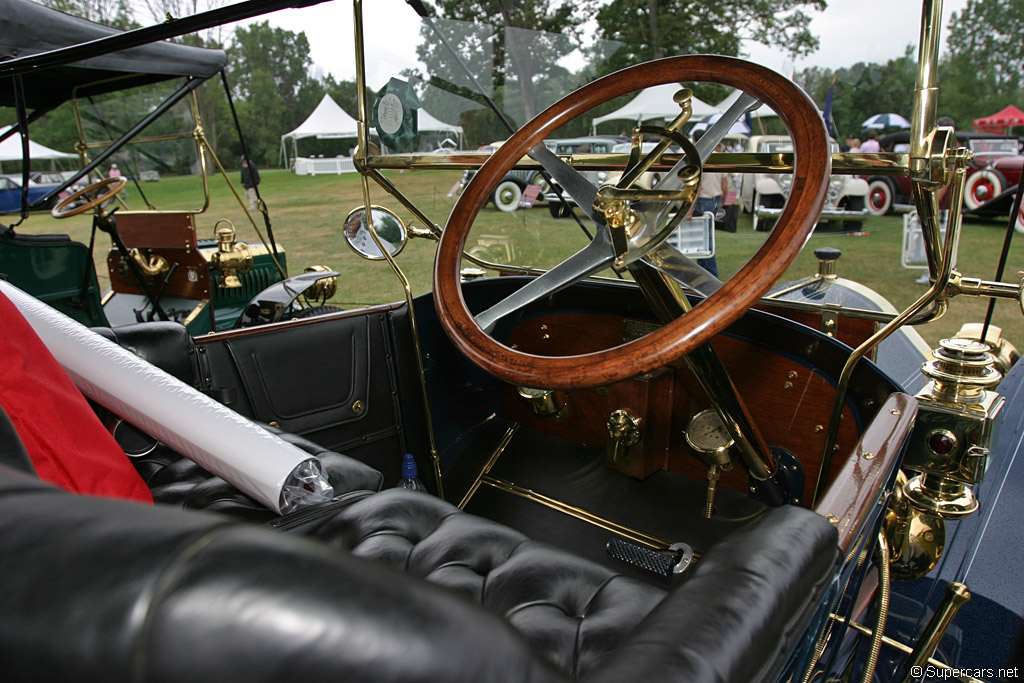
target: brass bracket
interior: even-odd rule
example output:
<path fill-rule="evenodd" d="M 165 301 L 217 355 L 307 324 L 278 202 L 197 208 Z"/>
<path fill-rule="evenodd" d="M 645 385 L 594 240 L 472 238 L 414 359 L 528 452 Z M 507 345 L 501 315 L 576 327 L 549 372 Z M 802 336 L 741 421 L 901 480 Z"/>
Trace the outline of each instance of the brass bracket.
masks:
<path fill-rule="evenodd" d="M 629 453 L 630 449 L 642 442 L 643 435 L 641 419 L 622 409 L 612 411 L 607 421 L 608 439 L 607 447 L 608 451 L 608 458 L 611 463 L 616 463 L 625 458 Z"/>

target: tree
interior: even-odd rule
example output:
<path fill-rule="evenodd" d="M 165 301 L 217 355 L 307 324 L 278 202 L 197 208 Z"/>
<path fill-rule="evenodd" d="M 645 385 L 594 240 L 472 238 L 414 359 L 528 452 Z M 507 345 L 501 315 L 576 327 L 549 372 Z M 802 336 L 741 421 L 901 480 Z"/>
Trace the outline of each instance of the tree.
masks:
<path fill-rule="evenodd" d="M 748 39 L 788 50 L 794 56 L 807 55 L 818 47 L 818 41 L 809 30 L 810 17 L 801 7 L 825 8 L 825 0 L 717 0 L 713 3 L 699 3 L 692 0 L 612 0 L 597 12 L 598 37 L 616 43 L 620 46 L 601 63 L 596 65 L 597 75 L 603 75 L 634 64 L 669 56 L 700 53 L 739 56 L 744 40 Z M 699 83 L 693 90 L 700 99 L 719 101 L 729 93 L 728 87 Z"/>
<path fill-rule="evenodd" d="M 587 17 L 593 1 L 571 2 L 559 0 L 439 0 L 436 24 L 458 53 L 461 61 L 472 69 L 476 80 L 516 126 L 534 115 L 546 104 L 568 91 L 552 84 L 564 80 L 566 69 L 558 64 L 559 60 L 582 45 L 581 26 Z M 424 105 L 436 115 L 451 120 L 453 114 L 461 117 L 459 121 L 478 142 L 507 137 L 508 133 L 493 117 L 480 110 L 484 103 L 475 86 L 429 28 L 423 26 L 424 41 L 417 48 L 419 58 L 427 66 L 428 76 L 421 81 L 438 86 L 433 93 L 420 84 Z M 464 100 L 450 112 L 444 111 L 453 93 Z"/>
<path fill-rule="evenodd" d="M 308 40 L 303 32 L 296 33 L 271 26 L 265 21 L 236 28 L 232 43 L 228 49 L 228 66 L 240 122 L 246 135 L 249 151 L 258 165 L 269 165 L 277 162 L 280 136 L 297 126 L 322 97 L 323 89 L 309 74 L 311 63 Z M 241 152 L 240 145 L 233 148 L 233 152 Z"/>
<path fill-rule="evenodd" d="M 84 18 L 94 22 L 125 30 L 138 28 L 139 24 L 135 19 L 134 12 L 131 0 L 41 0 L 41 4 L 66 13 Z"/>
<path fill-rule="evenodd" d="M 940 66 L 940 112 L 955 117 L 962 127 L 968 128 L 972 119 L 987 115 L 1012 103 L 1020 103 L 1024 98 L 1024 44 L 1020 39 L 1024 32 L 1024 0 L 969 0 L 962 12 L 953 14 L 950 22 L 948 42 L 948 55 Z"/>
<path fill-rule="evenodd" d="M 892 59 L 883 64 L 861 62 L 834 71 L 817 67 L 808 68 L 798 74 L 796 80 L 820 107 L 824 108 L 830 88 L 833 93 L 832 115 L 836 126 L 836 133 L 842 138 L 848 135 L 864 136 L 860 124 L 873 114 L 893 112 L 910 117 L 916 80 L 916 53 L 913 46 L 908 46 L 903 56 Z"/>
<path fill-rule="evenodd" d="M 690 0 L 613 0 L 598 11 L 599 37 L 623 44 L 603 68 L 605 73 L 648 60 L 669 56 L 694 53 L 709 53 L 739 56 L 743 40 L 747 39 L 786 49 L 795 56 L 808 54 L 817 48 L 818 41 L 809 30 L 810 16 L 801 8 L 808 5 L 818 9 L 825 9 L 824 0 L 719 0 L 714 3 L 697 3 Z"/>

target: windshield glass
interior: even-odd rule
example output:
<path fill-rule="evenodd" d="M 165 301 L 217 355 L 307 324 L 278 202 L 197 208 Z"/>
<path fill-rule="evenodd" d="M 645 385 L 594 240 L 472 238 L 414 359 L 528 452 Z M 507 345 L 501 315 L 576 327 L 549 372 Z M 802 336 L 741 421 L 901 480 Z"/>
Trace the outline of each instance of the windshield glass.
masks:
<path fill-rule="evenodd" d="M 385 157 L 397 160 L 382 172 L 400 188 L 415 180 L 400 169 L 417 155 L 451 154 L 448 138 L 460 151 L 501 154 L 496 142 L 506 139 L 534 116 L 598 78 L 650 58 L 639 34 L 609 31 L 609 17 L 581 12 L 560 22 L 535 21 L 536 28 L 523 28 L 526 18 L 503 12 L 485 14 L 487 21 L 460 21 L 474 12 L 442 3 L 427 21 L 419 21 L 413 58 L 399 59 L 395 45 L 379 38 L 389 33 L 386 23 L 367 14 L 366 68 L 368 116 Z M 470 255 L 493 265 L 516 265 L 529 270 L 549 270 L 589 244 L 595 221 L 526 157 L 489 192 L 470 229 L 465 248 Z M 683 88 L 690 88 L 692 113 L 680 130 L 693 139 L 716 123 L 742 93 L 738 89 L 712 82 L 681 80 L 636 91 L 564 119 L 547 137 L 544 145 L 576 166 L 592 186 L 620 179 L 634 128 L 663 129 L 681 113 L 674 96 Z M 834 154 L 849 149 L 852 138 L 866 141 L 873 129 L 879 136 L 902 130 L 901 119 L 909 119 L 916 63 L 911 54 L 897 57 L 886 72 L 851 49 L 841 69 L 795 68 L 795 57 L 766 59 L 771 67 L 800 84 L 815 102 L 832 135 L 828 145 Z M 714 168 L 728 153 L 790 154 L 794 148 L 786 129 L 776 112 L 762 103 L 736 115 L 706 169 L 720 211 L 733 206 L 728 230 L 705 236 L 721 257 L 723 278 L 743 266 L 769 233 L 792 183 L 786 179 L 771 196 L 756 174 L 726 173 L 724 186 Z M 830 180 L 830 216 L 817 224 L 819 233 L 861 231 L 867 204 L 867 181 L 838 176 Z M 476 173 L 468 156 L 454 161 L 467 164 L 457 170 L 433 170 L 446 201 L 430 218 L 444 229 L 447 214 Z M 878 124 L 870 120 L 876 111 L 855 108 L 855 99 L 863 94 L 894 90 L 909 93 L 903 102 L 883 101 L 903 114 Z M 417 112 L 417 129 L 382 120 L 383 104 L 396 99 Z M 670 160 L 637 181 L 641 187 L 654 186 L 679 157 L 680 147 L 673 143 Z M 721 45 L 692 45 L 685 52 L 720 53 Z M 882 218 L 891 233 L 903 229 L 900 215 Z M 906 42 L 916 42 L 917 14 L 905 30 Z M 755 56 L 762 47 L 746 41 L 735 49 Z M 642 149 L 650 151 L 661 137 L 647 132 Z M 629 279 L 629 273 L 604 269 L 598 275 Z M 815 271 L 811 249 L 802 270 Z M 661 217 L 663 227 L 676 213 L 671 211 Z M 768 135 L 751 149 L 750 139 Z M 823 111 L 831 95 L 832 108 Z M 766 216 L 754 216 L 761 207 Z"/>
<path fill-rule="evenodd" d="M 115 144 L 150 111 L 174 93 L 179 82 L 157 84 L 86 98 L 78 98 L 75 102 L 81 123 L 82 137 L 89 160 L 95 159 L 113 146 L 117 149 L 98 170 L 101 176 L 120 175 L 138 183 L 148 203 L 162 210 L 184 210 L 197 208 L 203 202 L 203 191 L 197 147 L 193 134 L 195 126 L 190 102 L 187 97 L 175 104 L 152 123 L 124 144 Z M 162 192 L 156 181 L 170 176 L 181 178 L 172 195 Z"/>
<path fill-rule="evenodd" d="M 1018 144 L 1016 140 L 1012 139 L 999 140 L 997 139 L 973 139 L 969 141 L 970 148 L 977 154 L 1000 155 L 1018 155 Z"/>

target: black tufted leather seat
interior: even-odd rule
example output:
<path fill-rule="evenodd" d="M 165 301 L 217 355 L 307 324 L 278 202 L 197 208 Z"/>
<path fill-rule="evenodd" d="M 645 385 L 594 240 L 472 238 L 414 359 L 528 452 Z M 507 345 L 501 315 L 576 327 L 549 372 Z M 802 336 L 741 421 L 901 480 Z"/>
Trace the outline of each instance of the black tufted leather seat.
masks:
<path fill-rule="evenodd" d="M 300 532 L 390 568 L 412 574 L 465 595 L 501 617 L 519 631 L 535 650 L 574 679 L 584 677 L 602 657 L 620 644 L 667 594 L 664 590 L 618 574 L 602 566 L 532 540 L 508 527 L 468 514 L 432 496 L 394 488 L 363 499 L 331 515 L 297 528 Z"/>
<path fill-rule="evenodd" d="M 376 493 L 362 492 L 276 520 L 275 525 L 308 538 L 296 538 L 213 516 L 68 494 L 0 464 L 0 668 L 6 680 L 175 680 L 520 681 L 621 681 L 632 677 L 701 682 L 767 680 L 776 676 L 820 603 L 838 558 L 835 529 L 818 515 L 796 507 L 778 507 L 713 546 L 679 586 L 667 593 L 528 538 L 501 525 L 475 517 L 426 494 L 399 489 Z M 25 461 L 5 414 L 0 410 L 10 463 Z"/>
<path fill-rule="evenodd" d="M 670 592 L 633 580 L 421 493 L 400 490 L 355 493 L 321 507 L 281 518 L 272 524 L 292 535 L 230 522 L 225 517 L 70 495 L 0 464 L 0 668 L 6 680 L 278 681 L 283 680 L 410 681 L 611 681 L 659 679 L 691 682 L 764 681 L 776 679 L 821 603 L 838 563 L 835 528 L 818 515 L 793 506 L 778 507 L 720 540 Z M 205 485 L 201 480 L 184 497 L 189 498 Z M 23 462 L 16 451 L 4 460 Z"/>
<path fill-rule="evenodd" d="M 820 517 L 796 507 L 778 508 L 710 548 L 682 584 L 668 593 L 642 585 L 418 493 L 400 490 L 369 495 L 301 529 L 321 542 L 230 522 L 222 517 L 71 495 L 0 465 L 0 667 L 7 681 L 70 680 L 221 681 L 339 680 L 352 681 L 595 681 L 652 680 L 705 682 L 770 680 L 776 677 L 824 594 L 837 558 L 834 529 Z"/>
<path fill-rule="evenodd" d="M 837 559 L 834 530 L 820 515 L 792 506 L 777 508 L 723 540 L 706 553 L 676 589 L 668 591 L 619 575 L 601 566 L 530 539 L 509 528 L 465 513 L 432 496 L 400 490 L 389 490 L 362 499 L 332 514 L 292 529 L 375 562 L 428 580 L 471 598 L 518 630 L 534 650 L 573 680 L 625 681 L 635 679 L 695 681 L 749 681 L 769 679 L 778 671 L 828 585 Z"/>

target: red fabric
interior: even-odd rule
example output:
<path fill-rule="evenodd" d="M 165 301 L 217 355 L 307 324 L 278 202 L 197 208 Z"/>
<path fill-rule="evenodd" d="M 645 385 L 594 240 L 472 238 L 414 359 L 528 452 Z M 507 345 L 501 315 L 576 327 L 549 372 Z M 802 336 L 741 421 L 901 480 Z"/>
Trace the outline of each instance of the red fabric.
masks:
<path fill-rule="evenodd" d="M 129 499 L 152 504 L 152 496 L 139 475 L 82 395 L 13 303 L 0 292 L 0 403 L 20 436 L 40 478 L 72 492 L 89 495 Z"/>

